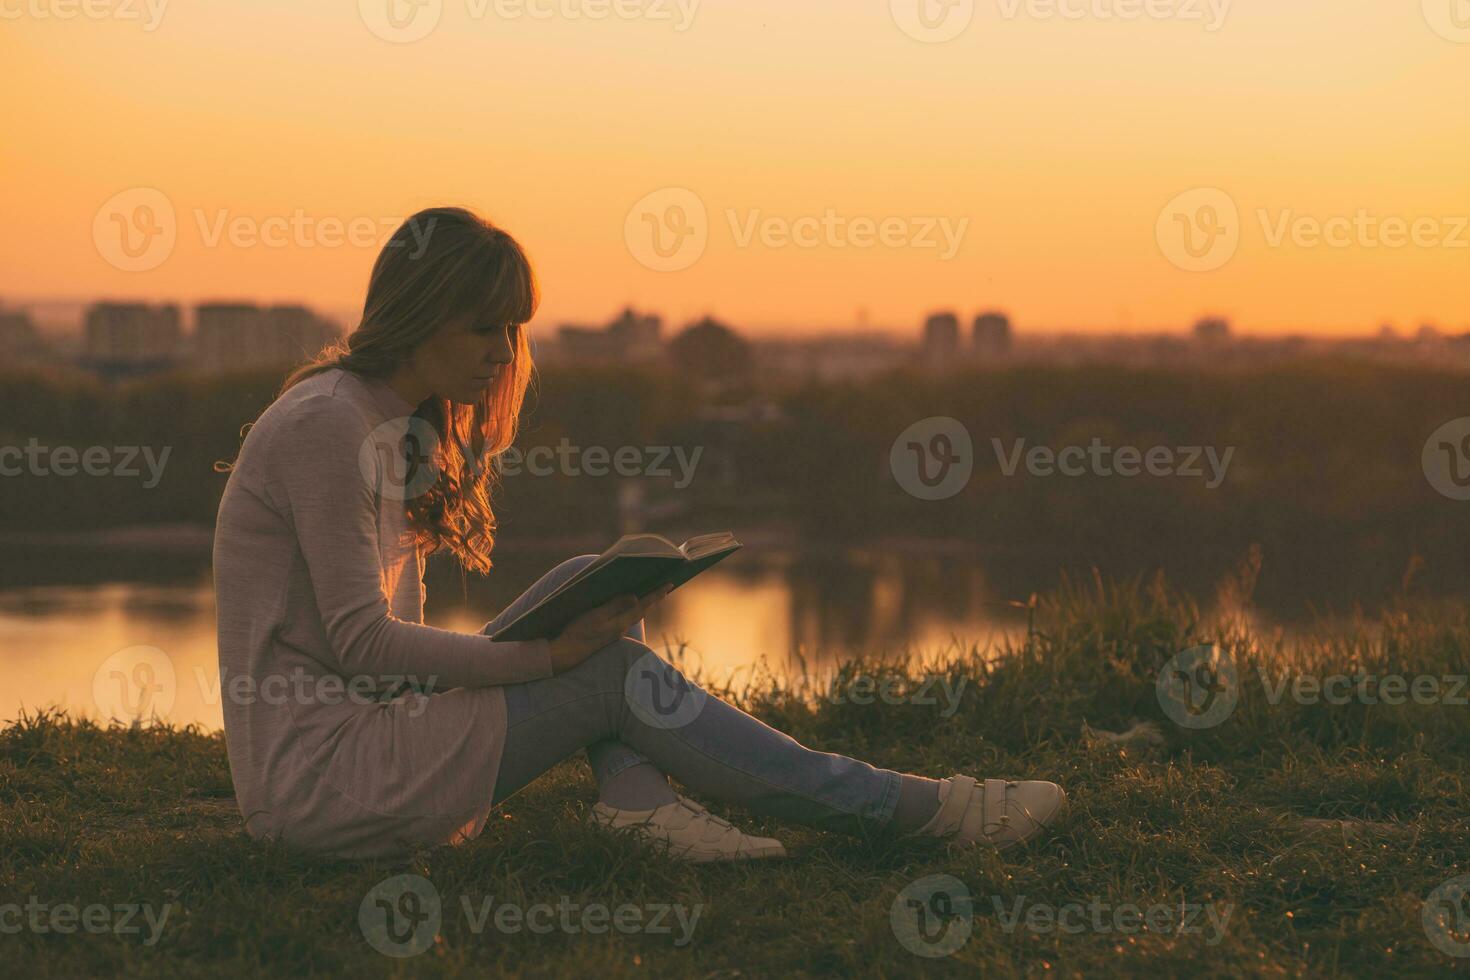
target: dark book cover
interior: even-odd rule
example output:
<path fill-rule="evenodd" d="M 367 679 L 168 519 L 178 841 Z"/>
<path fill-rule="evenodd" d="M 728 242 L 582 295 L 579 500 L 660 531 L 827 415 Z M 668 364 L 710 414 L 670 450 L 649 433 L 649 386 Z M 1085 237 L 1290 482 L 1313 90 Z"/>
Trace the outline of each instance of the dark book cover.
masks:
<path fill-rule="evenodd" d="M 642 535 L 623 539 L 576 577 L 491 636 L 494 641 L 518 641 L 554 638 L 576 618 L 620 596 L 632 594 L 641 598 L 666 584 L 678 587 L 739 549 L 741 545 L 728 535 L 716 542 L 714 550 L 704 550 L 689 558 L 678 548 L 665 540 L 668 552 L 656 554 L 619 553 L 619 549 L 631 541 L 663 541 L 651 536 Z M 686 547 L 701 539 L 691 539 Z M 706 539 L 721 538 L 713 535 Z"/>

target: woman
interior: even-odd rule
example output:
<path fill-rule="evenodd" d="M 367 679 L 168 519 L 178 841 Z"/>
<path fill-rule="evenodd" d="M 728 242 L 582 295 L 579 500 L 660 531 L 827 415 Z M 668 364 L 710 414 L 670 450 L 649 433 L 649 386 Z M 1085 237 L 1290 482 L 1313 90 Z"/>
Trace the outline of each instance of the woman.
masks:
<path fill-rule="evenodd" d="M 539 301 L 532 269 L 520 246 L 504 232 L 461 208 L 422 211 L 399 228 L 374 264 L 361 323 L 345 342 L 294 373 L 245 438 L 220 505 L 214 552 L 225 732 L 237 798 L 249 833 L 321 853 L 356 857 L 393 856 L 418 843 L 460 842 L 479 835 L 492 808 L 571 753 L 585 750 L 599 786 L 594 818 L 606 827 L 630 827 L 684 860 L 784 857 L 781 842 L 745 834 L 670 788 L 666 773 L 700 795 L 807 825 L 851 833 L 880 829 L 1003 846 L 1034 836 L 1057 815 L 1066 797 L 1053 783 L 908 776 L 808 748 L 693 686 L 643 644 L 641 617 L 663 594 L 625 598 L 588 613 L 551 641 L 495 642 L 487 636 L 583 567 L 589 555 L 560 564 L 476 635 L 431 628 L 422 623 L 424 555 L 447 550 L 474 571 L 488 571 L 495 530 L 488 461 L 511 445 L 532 366 L 524 329 Z M 641 672 L 697 708 L 661 718 L 639 703 L 640 677 Z"/>

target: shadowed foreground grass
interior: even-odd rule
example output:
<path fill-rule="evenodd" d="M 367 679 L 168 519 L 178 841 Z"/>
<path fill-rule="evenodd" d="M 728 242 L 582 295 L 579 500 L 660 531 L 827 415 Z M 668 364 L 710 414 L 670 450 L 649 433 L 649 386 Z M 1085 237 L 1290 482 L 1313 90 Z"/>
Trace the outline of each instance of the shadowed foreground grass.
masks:
<path fill-rule="evenodd" d="M 845 666 L 838 685 L 783 685 L 765 676 L 729 696 L 804 742 L 905 771 L 1052 778 L 1069 789 L 1071 808 L 1052 836 L 1023 850 L 950 852 L 921 843 L 837 838 L 734 814 L 744 825 L 785 839 L 793 857 L 783 864 L 697 867 L 671 863 L 585 823 L 594 788 L 584 763 L 568 761 L 494 815 L 483 837 L 465 847 L 428 850 L 406 863 L 343 863 L 304 858 L 247 839 L 235 811 L 222 738 L 195 730 L 103 728 L 52 714 L 26 718 L 0 732 L 0 949 L 13 975 L 633 975 L 721 976 L 970 974 L 1087 975 L 1439 975 L 1470 963 L 1444 950 L 1470 952 L 1470 900 L 1451 886 L 1425 905 L 1437 888 L 1470 870 L 1470 706 L 1454 679 L 1470 675 L 1470 607 L 1428 608 L 1406 602 L 1379 620 L 1328 627 L 1288 644 L 1235 625 L 1203 624 L 1193 604 L 1160 586 L 1091 584 L 1040 602 L 1028 641 L 984 656 L 972 650 L 914 669 L 879 660 Z M 1180 650 L 1217 642 L 1238 669 L 1237 706 L 1218 726 L 1193 730 L 1170 721 L 1154 686 L 1161 670 Z M 1367 703 L 1355 685 L 1346 705 L 1292 695 L 1289 678 L 1363 674 L 1439 678 L 1436 703 Z M 386 957 L 365 939 L 363 920 L 387 925 L 386 943 L 422 936 L 429 948 L 413 957 Z M 441 903 L 438 930 L 419 928 L 431 907 L 387 880 L 406 874 L 424 877 Z M 1161 736 L 1118 747 L 1083 730 L 1121 731 L 1138 721 L 1156 721 Z M 870 680 L 888 681 L 887 696 L 867 696 Z"/>

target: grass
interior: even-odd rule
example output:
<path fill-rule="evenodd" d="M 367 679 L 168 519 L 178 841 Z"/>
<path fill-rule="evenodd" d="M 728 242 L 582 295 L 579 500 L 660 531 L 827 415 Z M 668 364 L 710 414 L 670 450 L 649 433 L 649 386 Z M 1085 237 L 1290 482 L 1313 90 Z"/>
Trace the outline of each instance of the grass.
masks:
<path fill-rule="evenodd" d="M 1092 584 L 1067 587 L 1035 606 L 1028 639 L 995 651 L 959 651 L 924 666 L 963 686 L 957 705 L 830 699 L 827 683 L 782 683 L 766 675 L 727 695 L 804 742 L 905 771 L 1052 778 L 1069 789 L 1071 809 L 1052 835 L 1021 850 L 952 852 L 919 842 L 831 837 L 734 813 L 743 824 L 787 841 L 790 861 L 756 866 L 686 866 L 663 861 L 627 840 L 586 826 L 593 785 L 581 761 L 565 762 L 495 814 L 482 837 L 464 847 L 429 849 L 400 864 L 310 859 L 252 841 L 240 830 L 221 736 L 190 729 L 104 727 L 54 714 L 26 717 L 0 732 L 0 949 L 14 975 L 263 976 L 290 975 L 564 976 L 1011 975 L 1439 975 L 1470 964 L 1435 948 L 1423 919 L 1426 898 L 1446 880 L 1470 872 L 1470 705 L 1305 703 L 1265 693 L 1295 675 L 1470 676 L 1470 605 L 1400 604 L 1373 621 L 1352 621 L 1287 641 L 1255 635 L 1242 620 L 1206 623 L 1193 603 L 1158 583 Z M 1236 710 L 1218 727 L 1196 730 L 1174 725 L 1161 709 L 1154 680 L 1173 654 L 1212 641 L 1233 656 L 1241 679 Z M 405 873 L 427 878 L 442 899 L 442 923 L 427 952 L 406 959 L 381 955 L 364 938 L 358 911 L 376 884 Z M 49 909 L 60 904 L 118 906 L 170 907 L 154 943 L 141 915 L 138 933 L 40 931 L 19 920 L 31 899 Z M 649 924 L 663 905 L 697 915 L 688 941 L 671 913 L 667 932 L 565 931 L 558 907 L 632 907 Z M 550 932 L 473 928 L 485 904 L 551 907 Z M 840 678 L 887 677 L 897 693 L 919 691 L 923 669 L 882 658 L 846 665 Z M 1084 727 L 1117 732 L 1140 720 L 1157 722 L 1163 738 L 1121 746 L 1083 737 Z M 922 880 L 948 874 L 969 892 L 930 895 Z M 921 958 L 922 942 L 954 941 L 969 938 L 949 955 Z M 1154 916 L 1154 929 L 1136 925 L 1128 904 Z M 938 917 L 918 918 L 905 899 L 915 898 Z"/>

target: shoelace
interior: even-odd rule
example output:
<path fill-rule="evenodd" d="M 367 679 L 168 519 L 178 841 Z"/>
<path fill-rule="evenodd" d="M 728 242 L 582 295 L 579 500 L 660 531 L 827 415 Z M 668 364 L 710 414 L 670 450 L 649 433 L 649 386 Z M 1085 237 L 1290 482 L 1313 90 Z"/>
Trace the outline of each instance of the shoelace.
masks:
<path fill-rule="evenodd" d="M 726 832 L 736 830 L 731 823 L 711 813 L 703 806 L 681 797 L 679 801 L 681 807 L 690 812 L 696 817 L 702 817 L 716 827 Z"/>
<path fill-rule="evenodd" d="M 1006 780 L 1004 784 L 1004 791 L 1000 806 L 1001 814 L 998 822 L 983 824 L 981 830 L 984 835 L 988 838 L 992 837 L 996 832 L 1010 826 L 1011 816 L 1008 809 L 1012 804 L 1010 791 L 1019 784 L 1015 781 Z M 1028 807 L 1018 801 L 1014 804 L 1021 814 L 1034 824 L 1038 825 L 1042 822 L 1037 819 Z"/>

